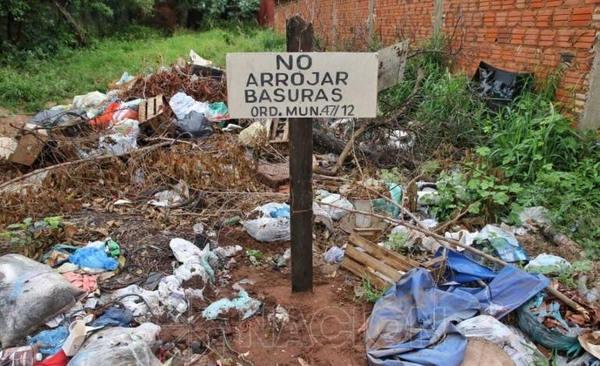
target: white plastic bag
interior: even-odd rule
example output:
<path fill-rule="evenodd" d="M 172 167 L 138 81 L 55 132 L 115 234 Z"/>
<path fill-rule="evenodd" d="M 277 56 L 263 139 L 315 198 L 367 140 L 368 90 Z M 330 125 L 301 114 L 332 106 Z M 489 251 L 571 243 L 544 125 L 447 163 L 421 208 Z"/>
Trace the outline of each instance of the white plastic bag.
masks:
<path fill-rule="evenodd" d="M 46 265 L 37 262 L 19 254 L 8 254 L 0 257 L 0 341 L 3 348 L 14 346 L 40 326 L 70 308 L 79 300 L 85 296 L 85 292 L 71 285 L 66 279 Z"/>
<path fill-rule="evenodd" d="M 468 338 L 482 338 L 490 341 L 503 349 L 514 362 L 516 366 L 526 366 L 533 365 L 537 357 L 535 351 L 537 348 L 529 341 L 512 331 L 505 325 L 491 316 L 485 315 L 481 315 L 465 320 L 457 325 L 457 329 Z"/>
<path fill-rule="evenodd" d="M 107 95 L 98 91 L 93 91 L 95 92 L 90 92 L 84 95 L 78 95 L 73 98 L 72 105 L 73 109 L 85 109 L 93 107 L 98 107 L 108 100 Z"/>
<path fill-rule="evenodd" d="M 558 273 L 566 269 L 572 265 L 565 259 L 561 257 L 549 254 L 542 253 L 529 262 L 524 268 L 527 272 L 547 274 L 552 273 Z"/>
<path fill-rule="evenodd" d="M 169 100 L 169 104 L 175 115 L 178 120 L 183 120 L 191 111 L 195 111 L 201 114 L 207 115 L 209 112 L 209 104 L 195 101 L 194 98 L 182 92 L 178 92 Z"/>
<path fill-rule="evenodd" d="M 343 197 L 339 194 L 330 194 L 320 201 L 326 205 L 321 205 L 324 210 L 329 213 L 330 217 L 334 220 L 338 221 L 349 214 L 349 210 L 354 210 L 354 205 L 350 201 Z"/>
<path fill-rule="evenodd" d="M 288 204 L 273 203 L 269 203 L 256 208 L 252 212 L 259 212 L 259 218 L 242 222 L 243 226 L 247 233 L 256 240 L 261 242 L 284 241 L 288 241 L 291 239 L 290 224 L 290 208 Z"/>
<path fill-rule="evenodd" d="M 133 328 L 114 327 L 101 330 L 95 333 L 88 338 L 80 350 L 69 362 L 66 366 L 115 366 L 119 365 L 136 366 L 159 366 L 162 364 L 153 353 L 149 345 L 151 342 L 155 341 L 160 331 L 160 326 L 150 323 L 143 323 L 139 327 Z"/>

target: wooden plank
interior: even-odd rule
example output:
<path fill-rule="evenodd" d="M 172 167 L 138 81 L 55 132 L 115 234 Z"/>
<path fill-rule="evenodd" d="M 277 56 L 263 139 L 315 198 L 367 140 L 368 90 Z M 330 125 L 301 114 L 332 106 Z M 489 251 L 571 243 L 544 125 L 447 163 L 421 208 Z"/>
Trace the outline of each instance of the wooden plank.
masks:
<path fill-rule="evenodd" d="M 349 242 L 362 248 L 369 254 L 392 267 L 404 271 L 408 271 L 413 268 L 418 266 L 418 263 L 402 256 L 392 251 L 377 245 L 360 236 L 353 234 L 351 234 L 349 238 Z"/>
<path fill-rule="evenodd" d="M 374 286 L 380 289 L 384 289 L 393 284 L 381 278 L 374 273 L 371 272 L 361 264 L 360 264 L 345 256 L 341 264 L 341 266 L 357 276 L 361 278 L 368 278 L 370 283 Z"/>
<path fill-rule="evenodd" d="M 154 117 L 156 117 L 157 113 L 156 112 L 156 98 L 150 98 L 149 100 L 148 98 L 147 109 L 148 120 Z"/>
<path fill-rule="evenodd" d="M 147 108 L 148 102 L 146 101 L 141 101 L 139 107 L 139 119 L 140 123 L 147 121 Z"/>
<path fill-rule="evenodd" d="M 389 278 L 395 283 L 400 279 L 401 275 L 397 270 L 386 264 L 374 258 L 369 255 L 358 250 L 352 246 L 348 246 L 345 251 L 345 255 L 356 261 L 365 265 L 371 268 Z"/>

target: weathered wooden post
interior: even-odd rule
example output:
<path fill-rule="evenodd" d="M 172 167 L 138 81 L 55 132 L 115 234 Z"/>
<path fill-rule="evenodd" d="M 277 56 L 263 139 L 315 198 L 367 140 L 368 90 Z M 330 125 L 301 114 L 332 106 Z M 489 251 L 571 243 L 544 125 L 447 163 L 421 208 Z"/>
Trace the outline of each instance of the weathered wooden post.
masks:
<path fill-rule="evenodd" d="M 312 222 L 313 218 L 312 203 L 312 155 L 313 151 L 312 134 L 312 118 L 292 118 L 289 120 L 290 152 L 289 162 L 291 181 L 290 199 L 291 207 L 291 258 L 292 280 L 292 292 L 303 292 L 312 291 L 313 281 L 312 238 Z M 300 16 L 296 15 L 288 19 L 286 24 L 287 52 L 311 52 L 313 44 L 313 26 Z"/>

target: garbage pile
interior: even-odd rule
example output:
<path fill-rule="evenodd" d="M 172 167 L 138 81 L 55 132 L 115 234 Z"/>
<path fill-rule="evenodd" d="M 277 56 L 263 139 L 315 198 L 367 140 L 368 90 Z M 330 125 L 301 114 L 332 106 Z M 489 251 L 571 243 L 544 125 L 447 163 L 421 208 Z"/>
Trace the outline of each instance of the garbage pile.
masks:
<path fill-rule="evenodd" d="M 543 253 L 532 259 L 517 238 L 548 222 L 543 217 L 543 207 L 524 209 L 521 226 L 487 224 L 481 230 L 471 231 L 459 225 L 442 225 L 436 221 L 431 208 L 440 203 L 435 182 L 418 182 L 418 192 L 411 192 L 397 184 L 372 178 L 339 187 L 340 195 L 318 190 L 315 203 L 329 210 L 329 218 L 341 220 L 341 226 L 351 236 L 345 245 L 330 247 L 323 257 L 327 263 L 337 263 L 385 292 L 374 306 L 365 335 L 367 359 L 370 365 L 437 365 L 441 359 L 444 365 L 527 365 L 540 364 L 553 354 L 563 365 L 600 365 L 600 355 L 591 340 L 599 334 L 598 288 L 586 288 L 587 277 L 580 278 L 579 290 L 570 290 L 546 277 L 569 274 L 571 264 L 562 257 Z M 497 354 L 501 362 L 493 363 L 486 355 Z M 446 228 L 443 235 L 435 234 L 438 227 Z M 341 217 L 335 215 L 335 210 L 346 213 Z"/>
<path fill-rule="evenodd" d="M 199 56 L 191 50 L 190 58 L 195 61 L 186 62 L 182 59 L 170 68 L 164 68 L 153 74 L 145 76 L 133 76 L 126 72 L 120 78 L 109 85 L 110 90 L 106 93 L 95 91 L 75 96 L 69 105 L 58 105 L 35 114 L 20 130 L 16 140 L 4 141 L 2 154 L 9 162 L 29 166 L 42 159 L 47 159 L 52 163 L 91 158 L 106 155 L 119 156 L 138 149 L 141 139 L 167 136 L 171 138 L 208 137 L 213 133 L 215 124 L 222 122 L 220 127 L 225 127 L 228 115 L 225 77 L 222 71 L 205 62 L 207 66 L 199 65 Z"/>
<path fill-rule="evenodd" d="M 120 364 L 135 365 L 161 365 L 172 357 L 174 350 L 160 341 L 161 325 L 167 322 L 181 322 L 191 314 L 188 309 L 192 300 L 198 298 L 203 300 L 204 289 L 227 286 L 228 271 L 235 263 L 234 256 L 242 250 L 241 246 L 222 247 L 209 239 L 195 243 L 179 238 L 172 239 L 169 245 L 176 263 L 172 274 L 150 273 L 143 284 L 135 284 L 113 291 L 104 290 L 102 284 L 119 277 L 131 257 L 111 238 L 102 241 L 90 242 L 84 246 L 57 244 L 45 255 L 41 263 L 18 254 L 8 254 L 0 257 L 0 295 L 3 300 L 0 304 L 0 342 L 2 346 L 0 357 L 1 365 L 83 365 L 87 366 Z M 208 321 L 233 317 L 245 320 L 261 310 L 261 302 L 249 296 L 240 283 L 236 283 L 237 297 L 214 301 L 202 311 L 201 316 Z M 194 287 L 189 285 L 194 278 Z"/>

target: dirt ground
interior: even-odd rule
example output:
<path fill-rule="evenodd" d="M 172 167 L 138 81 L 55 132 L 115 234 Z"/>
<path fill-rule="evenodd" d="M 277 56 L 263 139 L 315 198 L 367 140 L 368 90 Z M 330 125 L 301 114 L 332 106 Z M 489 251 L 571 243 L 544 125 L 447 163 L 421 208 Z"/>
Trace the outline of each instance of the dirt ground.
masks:
<path fill-rule="evenodd" d="M 322 251 L 317 248 L 314 259 L 314 285 L 312 293 L 292 293 L 290 261 L 285 267 L 277 268 L 266 259 L 278 254 L 283 254 L 290 246 L 290 242 L 261 243 L 254 240 L 242 230 L 241 226 L 217 228 L 219 246 L 240 245 L 245 249 L 234 257 L 236 264 L 226 275 L 226 284 L 214 287 L 207 286 L 204 290 L 204 301 L 194 300 L 191 307 L 181 320 L 159 319 L 158 323 L 162 326 L 161 339 L 169 348 L 164 355 L 188 354 L 193 347 L 212 355 L 202 359 L 198 365 L 210 364 L 218 359 L 233 359 L 245 366 L 244 359 L 256 365 L 300 365 L 299 357 L 310 365 L 338 366 L 347 365 L 366 365 L 364 334 L 360 329 L 369 317 L 373 305 L 355 297 L 355 291 L 360 285 L 360 280 L 337 266 L 326 265 L 322 260 Z M 143 268 L 145 274 L 155 271 L 172 274 L 171 263 L 175 260 L 169 247 L 170 239 L 177 237 L 194 241 L 192 228 L 193 219 L 183 217 L 180 224 L 173 230 L 159 229 L 142 216 L 131 213 L 123 215 L 116 213 L 109 214 L 85 210 L 64 218 L 83 229 L 78 237 L 81 241 L 97 239 L 107 233 L 125 249 L 132 254 L 129 270 L 134 273 L 137 268 Z M 264 303 L 259 314 L 243 321 L 234 317 L 227 320 L 205 321 L 201 315 L 202 310 L 211 303 L 222 298 L 236 296 L 231 286 L 242 279 L 252 283 L 240 285 L 253 297 Z M 280 330 L 274 328 L 268 317 L 278 305 L 283 306 L 290 314 L 290 322 Z M 246 249 L 260 250 L 264 256 L 261 264 L 254 267 L 245 254 Z M 184 284 L 193 288 L 203 288 L 204 284 L 191 282 Z M 145 246 L 157 246 L 161 251 L 138 250 Z M 130 281 L 118 286 L 119 279 L 108 282 L 115 287 L 125 287 Z"/>
<path fill-rule="evenodd" d="M 0 108 L 0 137 L 14 137 L 18 131 L 17 127 L 21 126 L 31 118 L 31 115 L 19 114 L 15 115 L 8 111 L 4 109 Z"/>

